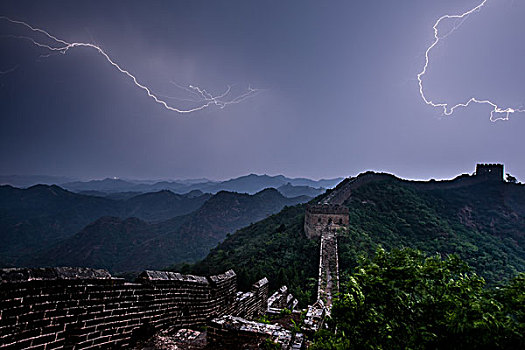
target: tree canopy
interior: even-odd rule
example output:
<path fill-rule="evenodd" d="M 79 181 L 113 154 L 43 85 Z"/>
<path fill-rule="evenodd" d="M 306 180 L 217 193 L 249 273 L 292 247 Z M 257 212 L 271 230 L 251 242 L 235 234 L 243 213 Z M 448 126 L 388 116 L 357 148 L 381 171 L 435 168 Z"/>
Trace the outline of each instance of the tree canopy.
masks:
<path fill-rule="evenodd" d="M 486 288 L 484 279 L 471 271 L 467 264 L 454 255 L 442 258 L 438 255 L 429 257 L 420 251 L 412 249 L 394 249 L 388 252 L 379 247 L 373 258 L 361 258 L 358 265 L 342 287 L 343 291 L 332 307 L 332 319 L 328 321 L 329 329 L 317 332 L 313 349 L 492 349 L 525 348 L 525 274 L 520 274 L 509 283 L 502 287 Z"/>

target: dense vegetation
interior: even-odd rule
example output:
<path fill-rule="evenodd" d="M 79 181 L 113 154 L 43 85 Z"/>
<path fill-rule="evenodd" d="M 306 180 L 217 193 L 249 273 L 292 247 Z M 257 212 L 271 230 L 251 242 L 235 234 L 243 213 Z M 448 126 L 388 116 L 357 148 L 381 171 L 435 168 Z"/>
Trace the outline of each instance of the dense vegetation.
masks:
<path fill-rule="evenodd" d="M 417 185 L 393 178 L 388 180 L 367 183 L 354 190 L 349 200 L 345 204 L 350 208 L 350 228 L 339 236 L 339 260 L 342 279 L 357 266 L 359 256 L 364 253 L 373 254 L 379 246 L 389 249 L 407 247 L 416 248 L 428 253 L 457 254 L 491 285 L 504 281 L 525 270 L 525 186 L 511 183 L 480 183 L 453 188 L 430 183 Z M 311 301 L 317 277 L 318 245 L 306 239 L 303 232 L 304 206 L 292 208 L 287 208 L 280 213 L 241 230 L 227 238 L 202 261 L 193 266 L 186 266 L 183 271 L 203 274 L 220 272 L 232 268 L 238 272 L 241 285 L 247 286 L 264 276 L 268 277 L 274 289 L 285 283 L 304 306 Z"/>
<path fill-rule="evenodd" d="M 104 216 L 112 216 L 124 218 L 134 217 L 151 222 L 158 222 L 189 213 L 201 207 L 212 195 L 206 194 L 179 195 L 168 191 L 164 191 L 134 196 L 128 199 L 118 200 L 74 193 L 57 186 L 37 185 L 26 189 L 21 189 L 8 186 L 0 186 L 0 243 L 0 266 L 23 264 L 27 262 L 27 258 L 31 258 L 36 251 L 52 246 L 60 241 L 71 237 L 87 225 Z"/>
<path fill-rule="evenodd" d="M 278 214 L 244 228 L 231 235 L 222 243 L 212 250 L 205 259 L 193 265 L 177 265 L 172 267 L 172 270 L 205 275 L 220 273 L 232 268 L 237 273 L 240 289 L 249 290 L 251 284 L 261 278 L 266 277 L 270 280 L 270 289 L 276 289 L 283 285 L 287 285 L 295 296 L 304 303 L 312 299 L 316 292 L 317 280 L 319 242 L 307 239 L 303 233 L 304 205 L 298 205 L 294 207 L 286 207 Z"/>
<path fill-rule="evenodd" d="M 309 197 L 286 198 L 274 189 L 268 189 L 252 195 L 221 191 L 213 196 L 196 191 L 183 195 L 162 191 L 115 199 L 73 193 L 56 186 L 39 185 L 26 189 L 19 189 L 0 185 L 0 266 L 79 266 L 105 268 L 113 272 L 138 271 L 145 269 L 160 269 L 177 262 L 197 260 L 206 256 L 210 249 L 225 238 L 227 234 L 279 211 L 286 205 L 293 205 L 306 201 Z"/>
<path fill-rule="evenodd" d="M 486 288 L 484 279 L 472 272 L 464 262 L 453 254 L 444 259 L 439 256 L 428 257 L 419 251 L 406 248 L 388 252 L 379 248 L 373 258 L 361 258 L 358 266 L 344 285 L 340 298 L 335 300 L 332 310 L 332 319 L 328 320 L 329 330 L 318 331 L 313 349 L 475 349 L 516 349 L 525 347 L 525 274 L 521 274 L 501 288 Z"/>
<path fill-rule="evenodd" d="M 350 209 L 350 228 L 340 239 L 340 265 L 343 270 L 349 270 L 356 264 L 358 255 L 363 252 L 372 253 L 380 245 L 388 249 L 399 247 L 410 247 L 419 249 L 430 254 L 437 252 L 445 254 L 456 253 L 492 284 L 516 275 L 517 271 L 525 271 L 525 217 L 523 210 L 525 196 L 515 200 L 515 195 L 523 192 L 523 186 L 513 184 L 488 182 L 465 187 L 449 189 L 432 188 L 427 190 L 417 189 L 398 180 L 392 180 L 367 184 L 357 189 L 346 203 Z"/>
<path fill-rule="evenodd" d="M 222 191 L 214 195 L 197 210 L 189 214 L 156 223 L 148 223 L 134 218 L 122 219 L 114 217 L 103 217 L 70 238 L 51 248 L 38 253 L 29 263 L 34 266 L 50 265 L 57 266 L 83 266 L 104 268 L 113 272 L 140 271 L 146 269 L 160 269 L 177 262 L 191 262 L 206 256 L 210 249 L 225 238 L 227 234 L 277 212 L 287 204 L 297 204 L 302 198 L 285 198 L 276 189 L 266 189 L 254 195 L 233 193 Z"/>

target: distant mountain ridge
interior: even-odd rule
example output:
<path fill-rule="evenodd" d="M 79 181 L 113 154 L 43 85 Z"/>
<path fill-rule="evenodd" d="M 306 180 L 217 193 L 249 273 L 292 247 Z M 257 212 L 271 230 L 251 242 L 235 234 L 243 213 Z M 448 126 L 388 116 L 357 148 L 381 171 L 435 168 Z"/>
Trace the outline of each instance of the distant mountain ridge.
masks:
<path fill-rule="evenodd" d="M 322 194 L 326 191 L 323 187 L 315 188 L 308 186 L 295 186 L 290 183 L 287 183 L 277 188 L 280 193 L 287 197 L 292 197 L 304 195 L 312 197 L 316 197 L 321 194 Z"/>
<path fill-rule="evenodd" d="M 292 196 L 301 195 L 310 195 L 320 189 L 324 190 L 336 186 L 343 178 L 313 180 L 305 178 L 288 178 L 282 175 L 273 176 L 252 174 L 224 181 L 212 181 L 205 179 L 194 179 L 167 181 L 141 180 L 130 180 L 114 178 L 108 178 L 100 180 L 80 181 L 64 177 L 42 176 L 0 176 L 0 184 L 5 184 L 17 187 L 27 187 L 37 184 L 54 184 L 70 191 L 90 195 L 105 196 L 115 193 L 138 193 L 156 192 L 164 190 L 169 190 L 175 193 L 184 194 L 195 190 L 213 194 L 223 190 L 233 192 L 254 194 L 266 188 L 277 188 L 288 185 L 301 188 L 291 190 Z M 290 196 L 283 192 L 284 196 Z"/>
<path fill-rule="evenodd" d="M 0 186 L 0 266 L 41 266 L 60 265 L 102 267 L 115 271 L 125 271 L 129 269 L 162 268 L 175 262 L 192 261 L 203 257 L 229 233 L 278 212 L 285 206 L 306 202 L 312 198 L 307 196 L 286 197 L 273 188 L 260 191 L 253 195 L 221 191 L 214 195 L 196 190 L 181 195 L 167 190 L 147 193 L 123 192 L 107 194 L 103 192 L 89 191 L 89 195 L 72 192 L 55 185 L 36 185 L 25 189 L 8 186 Z"/>
<path fill-rule="evenodd" d="M 0 186 L 0 265 L 13 264 L 24 256 L 32 254 L 35 250 L 52 245 L 63 239 L 70 237 L 90 223 L 104 216 L 113 216 L 126 218 L 132 216 L 148 221 L 160 221 L 187 214 L 201 207 L 212 195 L 206 194 L 196 195 L 192 193 L 188 195 L 181 195 L 166 191 L 135 196 L 128 199 L 116 200 L 94 196 L 90 196 L 74 193 L 55 185 L 37 185 L 26 189 L 21 189 L 10 186 Z"/>
<path fill-rule="evenodd" d="M 47 249 L 40 251 L 25 262 L 31 266 L 82 266 L 104 268 L 114 272 L 135 271 L 146 269 L 160 269 L 178 262 L 192 262 L 203 257 L 230 233 L 279 211 L 286 205 L 294 205 L 306 201 L 310 197 L 286 198 L 274 189 L 267 189 L 252 195 L 222 191 L 212 196 L 197 210 L 190 214 L 155 223 L 149 223 L 136 218 L 103 217 L 92 223 L 71 237 Z"/>
<path fill-rule="evenodd" d="M 64 183 L 76 181 L 78 180 L 72 177 L 60 176 L 36 175 L 0 175 L 0 185 L 10 185 L 15 187 L 24 188 L 32 186 L 39 184 L 52 185 L 58 185 Z"/>

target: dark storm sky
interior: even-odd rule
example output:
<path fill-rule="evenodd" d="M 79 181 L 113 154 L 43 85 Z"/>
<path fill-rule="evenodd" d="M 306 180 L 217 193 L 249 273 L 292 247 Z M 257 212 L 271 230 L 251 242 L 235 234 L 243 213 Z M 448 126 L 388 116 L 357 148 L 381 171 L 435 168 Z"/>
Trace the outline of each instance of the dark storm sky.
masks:
<path fill-rule="evenodd" d="M 463 172 L 472 172 L 476 162 L 505 162 L 506 170 L 525 181 L 524 145 L 525 114 L 513 114 L 508 122 L 490 123 L 488 106 L 472 106 L 443 119 L 441 111 L 425 105 L 419 96 L 416 76 L 424 64 L 424 51 L 432 43 L 432 24 L 442 14 L 463 12 L 477 5 L 481 0 L 269 1 L 10 1 L 0 1 L 0 14 L 38 26 L 70 42 L 94 42 L 157 94 L 184 97 L 184 92 L 169 83 L 194 84 L 218 93 L 231 83 L 240 91 L 250 85 L 264 90 L 259 95 L 236 105 L 183 115 L 168 111 L 153 101 L 93 50 L 78 47 L 63 55 L 39 57 L 46 52 L 25 41 L 6 36 L 32 34 L 4 21 L 0 21 L 0 71 L 16 70 L 0 75 L 0 174 L 43 174 L 95 178 L 111 176 L 141 178 L 180 178 L 203 177 L 222 179 L 249 173 L 281 174 L 317 178 L 353 175 L 370 169 L 388 171 L 407 178 L 447 178 Z M 458 103 L 472 96 L 490 98 L 503 105 L 517 107 L 525 104 L 525 71 L 523 37 L 525 33 L 525 1 L 491 0 L 432 52 L 431 65 L 425 80 L 426 93 L 433 99 Z"/>

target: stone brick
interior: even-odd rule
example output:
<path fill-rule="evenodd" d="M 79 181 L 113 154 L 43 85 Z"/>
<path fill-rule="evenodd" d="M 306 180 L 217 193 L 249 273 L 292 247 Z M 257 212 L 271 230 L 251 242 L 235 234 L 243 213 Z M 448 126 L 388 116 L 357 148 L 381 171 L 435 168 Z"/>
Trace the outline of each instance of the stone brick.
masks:
<path fill-rule="evenodd" d="M 240 294 L 236 300 L 237 288 L 236 275 L 232 270 L 220 275 L 205 277 L 160 271 L 146 271 L 140 274 L 136 283 L 127 283 L 120 279 L 114 279 L 107 271 L 94 269 L 54 268 L 50 269 L 0 269 L 0 302 L 2 306 L 0 320 L 0 347 L 10 346 L 17 341 L 25 346 L 72 349 L 73 348 L 108 348 L 120 346 L 130 343 L 133 331 L 148 323 L 156 329 L 161 329 L 176 325 L 184 327 L 206 324 L 206 320 L 227 313 L 257 316 L 265 309 L 268 292 L 268 281 L 264 279 L 254 284 L 250 292 Z"/>
<path fill-rule="evenodd" d="M 343 205 L 335 204 L 317 204 L 315 205 L 308 205 L 305 213 L 304 230 L 307 237 L 312 238 L 320 237 L 321 233 L 326 227 L 330 227 L 335 230 L 335 229 L 345 227 L 349 225 L 349 209 Z"/>

